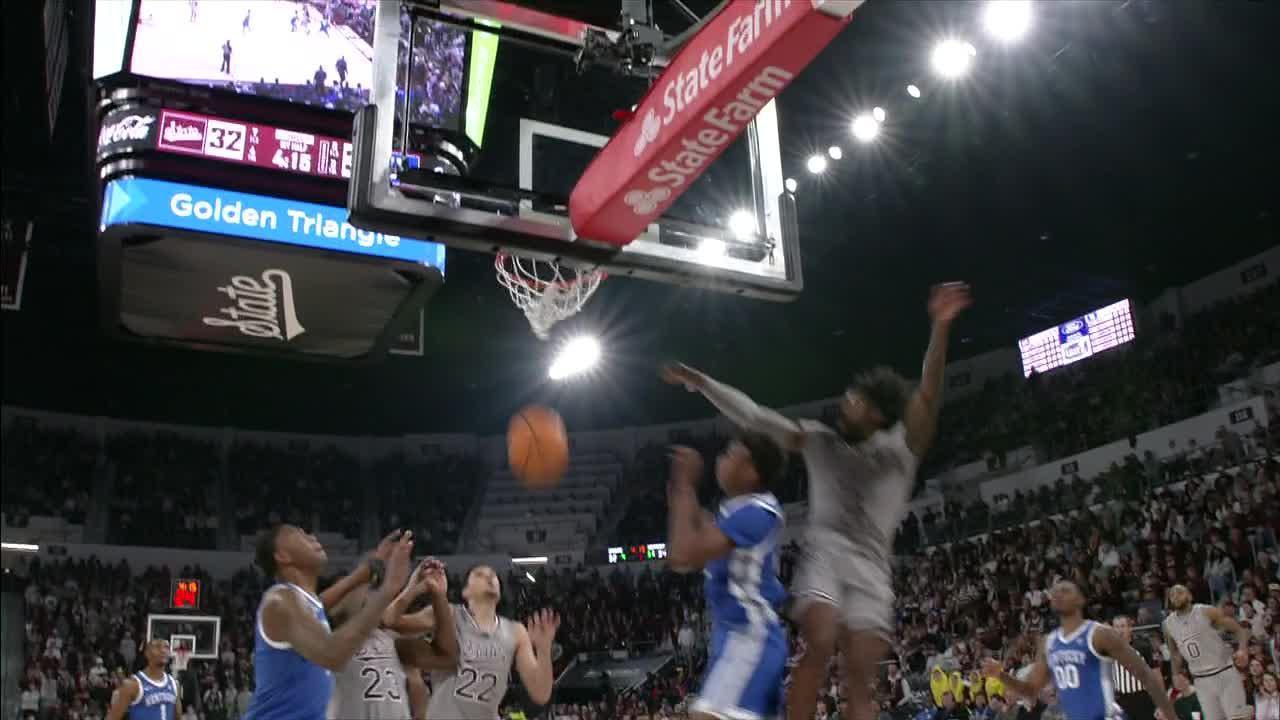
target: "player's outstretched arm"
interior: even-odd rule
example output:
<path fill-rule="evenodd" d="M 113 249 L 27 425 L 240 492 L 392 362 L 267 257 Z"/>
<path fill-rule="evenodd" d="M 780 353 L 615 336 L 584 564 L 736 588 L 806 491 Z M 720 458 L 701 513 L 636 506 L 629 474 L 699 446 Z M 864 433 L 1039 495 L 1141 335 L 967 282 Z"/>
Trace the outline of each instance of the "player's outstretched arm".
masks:
<path fill-rule="evenodd" d="M 1092 641 L 1094 648 L 1114 660 L 1131 673 L 1143 686 L 1165 718 L 1173 718 L 1177 717 L 1173 704 L 1158 675 L 1118 632 L 1106 625 L 1097 625 L 1093 630 Z"/>
<path fill-rule="evenodd" d="M 768 435 L 787 450 L 800 451 L 804 443 L 804 432 L 795 420 L 789 419 L 773 410 L 759 405 L 742 391 L 714 380 L 701 372 L 683 364 L 676 363 L 663 367 L 662 378 L 670 384 L 682 385 L 692 391 L 699 391 L 723 414 L 731 421 L 743 429 Z"/>
<path fill-rule="evenodd" d="M 668 564 L 678 572 L 689 572 L 702 569 L 710 560 L 727 555 L 733 548 L 733 544 L 723 531 L 712 522 L 707 522 L 707 517 L 698 504 L 696 487 L 702 477 L 704 464 L 700 453 L 692 448 L 677 446 L 672 449 L 671 477 L 668 486 L 669 518 L 668 549 Z"/>
<path fill-rule="evenodd" d="M 286 643 L 307 660 L 327 669 L 335 671 L 340 670 L 358 650 L 373 629 L 380 623 L 383 611 L 392 602 L 407 579 L 412 548 L 412 533 L 405 533 L 396 544 L 389 557 L 385 579 L 380 588 L 370 594 L 364 605 L 345 623 L 332 633 L 320 622 L 298 594 L 281 588 L 269 592 L 264 600 L 261 612 L 262 629 L 265 636 L 273 642 Z"/>
<path fill-rule="evenodd" d="M 553 681 L 553 672 L 552 645 L 560 621 L 558 615 L 549 609 L 536 612 L 524 625 L 517 626 L 517 644 L 515 658 L 516 670 L 532 701 L 539 705 L 544 705 L 550 700 Z"/>
<path fill-rule="evenodd" d="M 443 564 L 431 557 L 424 561 L 420 592 L 430 594 L 432 608 L 402 618 L 401 624 L 393 627 L 397 631 L 414 636 L 397 642 L 397 650 L 404 662 L 422 670 L 451 670 L 457 667 L 460 653 L 453 608 L 447 599 L 447 575 Z M 430 643 L 420 636 L 429 630 L 434 630 Z"/>
<path fill-rule="evenodd" d="M 1247 664 L 1250 635 L 1249 630 L 1243 626 L 1234 618 L 1224 613 L 1217 607 L 1207 607 L 1206 612 L 1208 617 L 1213 626 L 1220 631 L 1230 633 L 1234 636 L 1236 643 L 1236 650 L 1233 658 L 1237 664 Z"/>
<path fill-rule="evenodd" d="M 352 591 L 366 584 L 370 583 L 373 577 L 373 567 L 375 563 L 383 567 L 390 553 L 401 534 L 401 530 L 395 530 L 389 534 L 381 541 L 372 555 L 365 561 L 360 563 L 352 572 L 338 580 L 324 591 L 318 594 L 326 612 L 331 614 Z"/>
<path fill-rule="evenodd" d="M 1049 670 L 1042 647 L 1037 658 L 1025 680 L 1019 679 L 1004 670 L 1003 664 L 999 661 L 994 659 L 988 659 L 984 661 L 982 669 L 984 675 L 998 679 L 1007 689 L 1028 700 L 1034 701 L 1038 699 L 1040 691 L 1049 683 Z"/>
<path fill-rule="evenodd" d="M 928 304 L 928 311 L 932 321 L 930 340 L 923 364 L 922 377 L 920 384 L 909 400 L 905 416 L 906 438 L 907 445 L 917 457 L 922 457 L 932 443 L 941 406 L 945 377 L 946 357 L 951 325 L 955 317 L 972 303 L 969 288 L 965 283 L 952 282 L 937 285 L 932 288 Z"/>
<path fill-rule="evenodd" d="M 113 694 L 111 703 L 106 715 L 106 720 L 123 720 L 127 714 L 130 704 L 134 702 L 141 690 L 138 680 L 132 676 L 122 680 Z"/>

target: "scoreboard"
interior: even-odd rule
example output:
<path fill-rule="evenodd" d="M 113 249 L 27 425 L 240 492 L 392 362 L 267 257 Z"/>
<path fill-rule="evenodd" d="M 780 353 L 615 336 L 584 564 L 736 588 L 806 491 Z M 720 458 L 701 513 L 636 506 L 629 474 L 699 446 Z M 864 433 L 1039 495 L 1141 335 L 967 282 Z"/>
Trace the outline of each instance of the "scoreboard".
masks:
<path fill-rule="evenodd" d="M 1130 303 L 1127 299 L 1095 310 L 1056 326 L 1044 330 L 1020 340 L 1019 347 L 1024 377 L 1029 377 L 1032 372 L 1041 373 L 1074 363 L 1133 340 L 1135 333 Z"/>
<path fill-rule="evenodd" d="M 636 545 L 612 547 L 608 547 L 608 563 L 613 564 L 625 562 L 639 562 L 664 559 L 668 556 L 665 543 L 650 543 Z"/>
<path fill-rule="evenodd" d="M 180 578 L 173 581 L 170 604 L 170 608 L 185 609 L 195 609 L 200 608 L 201 580 L 188 578 Z"/>

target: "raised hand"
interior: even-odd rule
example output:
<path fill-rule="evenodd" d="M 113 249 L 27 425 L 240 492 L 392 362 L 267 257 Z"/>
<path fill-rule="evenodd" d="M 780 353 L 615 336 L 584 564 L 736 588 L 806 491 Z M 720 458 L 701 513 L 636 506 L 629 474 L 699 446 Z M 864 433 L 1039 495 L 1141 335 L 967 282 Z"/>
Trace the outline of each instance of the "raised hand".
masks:
<path fill-rule="evenodd" d="M 402 534 L 400 529 L 394 530 L 381 540 L 371 556 L 385 563 L 389 558 L 392 551 L 395 547 Z"/>
<path fill-rule="evenodd" d="M 560 623 L 560 619 L 557 613 L 549 609 L 543 609 L 534 613 L 525 623 L 532 644 L 541 651 L 549 650 L 553 642 Z"/>
<path fill-rule="evenodd" d="M 673 490 L 695 489 L 703 476 L 704 461 L 702 456 L 697 450 L 684 446 L 673 446 L 671 453 L 671 477 L 670 482 Z"/>
<path fill-rule="evenodd" d="M 393 543 L 387 560 L 383 587 L 394 593 L 398 593 L 405 585 L 410 572 L 410 564 L 413 547 L 413 532 L 405 532 Z"/>
<path fill-rule="evenodd" d="M 930 317 L 936 323 L 949 323 L 964 310 L 972 304 L 972 299 L 969 284 L 961 282 L 949 282 L 936 285 L 931 289 L 927 307 Z"/>
<path fill-rule="evenodd" d="M 669 384 L 676 385 L 682 385 L 689 391 L 695 391 L 703 384 L 703 375 L 698 371 L 682 363 L 672 363 L 664 366 L 660 374 L 662 379 Z"/>
<path fill-rule="evenodd" d="M 436 596 L 443 596 L 447 595 L 448 580 L 446 567 L 442 562 L 433 557 L 427 557 L 420 566 L 423 570 L 420 580 L 424 592 Z"/>

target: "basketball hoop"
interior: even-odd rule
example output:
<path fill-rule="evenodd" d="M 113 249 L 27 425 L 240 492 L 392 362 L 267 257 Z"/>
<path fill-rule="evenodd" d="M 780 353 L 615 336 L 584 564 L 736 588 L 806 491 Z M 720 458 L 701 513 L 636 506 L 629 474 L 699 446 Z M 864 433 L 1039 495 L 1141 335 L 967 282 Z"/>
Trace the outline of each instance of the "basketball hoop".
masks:
<path fill-rule="evenodd" d="M 173 666 L 174 671 L 178 673 L 185 672 L 187 668 L 192 653 L 190 649 L 183 647 L 179 647 L 174 651 Z"/>
<path fill-rule="evenodd" d="M 558 322 L 577 313 L 596 290 L 605 276 L 604 271 L 597 269 L 582 270 L 561 266 L 558 262 L 523 258 L 501 251 L 495 258 L 495 270 L 499 283 L 508 290 L 511 300 L 526 316 L 536 336 L 541 340 L 547 339 L 550 329 Z"/>

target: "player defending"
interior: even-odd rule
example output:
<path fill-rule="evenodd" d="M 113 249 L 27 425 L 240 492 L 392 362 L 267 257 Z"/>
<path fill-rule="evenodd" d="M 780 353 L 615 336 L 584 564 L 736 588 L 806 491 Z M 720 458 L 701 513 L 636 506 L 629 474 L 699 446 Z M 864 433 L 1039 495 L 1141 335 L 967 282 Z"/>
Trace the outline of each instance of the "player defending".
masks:
<path fill-rule="evenodd" d="M 539 611 L 524 625 L 498 615 L 497 606 L 500 596 L 500 581 L 493 568 L 480 564 L 466 573 L 462 594 L 465 604 L 452 607 L 460 654 L 456 670 L 432 672 L 432 693 L 427 708 L 427 719 L 446 718 L 453 720 L 494 720 L 506 690 L 513 661 L 531 700 L 543 706 L 550 700 L 553 681 L 551 649 L 560 620 L 556 614 L 548 610 Z"/>
<path fill-rule="evenodd" d="M 920 385 L 913 391 L 907 381 L 889 369 L 876 369 L 859 376 L 845 392 L 835 429 L 813 420 L 792 420 L 758 405 L 743 393 L 682 365 L 667 367 L 663 378 L 704 394 L 725 416 L 745 430 L 764 433 L 788 450 L 802 453 L 808 470 L 810 502 L 806 552 L 792 589 L 796 599 L 794 612 L 807 648 L 794 673 L 787 703 L 790 720 L 808 720 L 814 716 L 818 689 L 826 677 L 828 663 L 839 639 L 844 656 L 851 704 L 860 720 L 868 717 L 877 664 L 886 655 L 894 626 L 891 560 L 893 539 L 911 495 L 918 463 L 932 441 L 942 397 L 947 344 L 953 319 L 971 303 L 968 286 L 960 282 L 934 286 L 927 305 L 933 324 Z"/>
<path fill-rule="evenodd" d="M 984 675 L 997 678 L 1010 690 L 1027 699 L 1035 699 L 1048 682 L 1053 682 L 1058 692 L 1060 704 L 1068 720 L 1106 720 L 1123 716 L 1115 702 L 1112 684 L 1112 663 L 1117 662 L 1138 679 L 1165 718 L 1176 718 L 1175 710 L 1157 675 L 1114 628 L 1085 619 L 1082 613 L 1086 597 L 1072 581 L 1060 581 L 1050 590 L 1050 603 L 1060 622 L 1058 629 L 1049 634 L 1025 680 L 1020 680 L 1006 672 L 998 660 L 989 659 L 983 664 Z"/>
<path fill-rule="evenodd" d="M 410 674 L 423 670 L 454 669 L 459 657 L 451 607 L 447 598 L 447 577 L 443 563 L 428 557 L 417 567 L 406 586 L 384 612 L 380 626 L 373 631 L 357 653 L 335 677 L 335 687 L 329 713 L 330 720 L 409 720 L 414 716 L 411 699 L 408 695 Z M 334 626 L 339 627 L 368 602 L 369 590 L 360 586 L 332 612 Z M 430 606 L 412 614 L 405 613 L 409 606 L 422 596 L 430 596 Z M 428 642 L 422 635 L 434 630 L 434 642 Z"/>
<path fill-rule="evenodd" d="M 316 595 L 317 581 L 327 562 L 327 554 L 315 537 L 294 525 L 279 525 L 261 534 L 256 551 L 256 563 L 277 583 L 267 590 L 258 609 L 255 633 L 254 666 L 256 689 L 244 720 L 324 720 L 333 687 L 331 672 L 341 670 L 363 644 L 407 580 L 412 543 L 411 532 L 401 536 L 389 553 L 384 581 L 363 606 L 344 626 L 331 633 L 323 603 Z"/>
<path fill-rule="evenodd" d="M 147 667 L 122 681 L 114 695 L 106 716 L 107 720 L 123 720 L 126 714 L 129 720 L 180 720 L 181 707 L 176 680 L 165 671 L 170 652 L 169 643 L 162 639 L 153 639 L 146 644 L 144 651 Z"/>
<path fill-rule="evenodd" d="M 716 480 L 727 497 L 714 520 L 700 512 L 696 488 L 703 475 L 703 459 L 695 449 L 675 447 L 669 489 L 669 564 L 684 571 L 705 568 L 705 599 L 713 620 L 710 655 L 698 698 L 691 708 L 692 719 L 740 720 L 746 718 L 775 718 L 780 710 L 783 677 L 788 656 L 788 641 L 776 610 L 787 594 L 777 575 L 778 540 L 785 521 L 780 504 L 769 488 L 781 477 L 785 461 L 783 450 L 766 435 L 745 433 L 718 457 L 715 470 Z"/>
<path fill-rule="evenodd" d="M 1168 604 L 1172 613 L 1164 620 L 1163 629 L 1171 661 L 1173 674 L 1177 676 L 1185 662 L 1200 702 L 1204 720 L 1246 720 L 1252 716 L 1252 709 L 1247 700 L 1241 676 L 1233 663 L 1247 664 L 1249 631 L 1217 607 L 1192 603 L 1191 593 L 1184 585 L 1173 585 L 1168 592 Z M 1234 655 L 1222 637 L 1223 631 L 1234 635 L 1237 648 Z"/>

